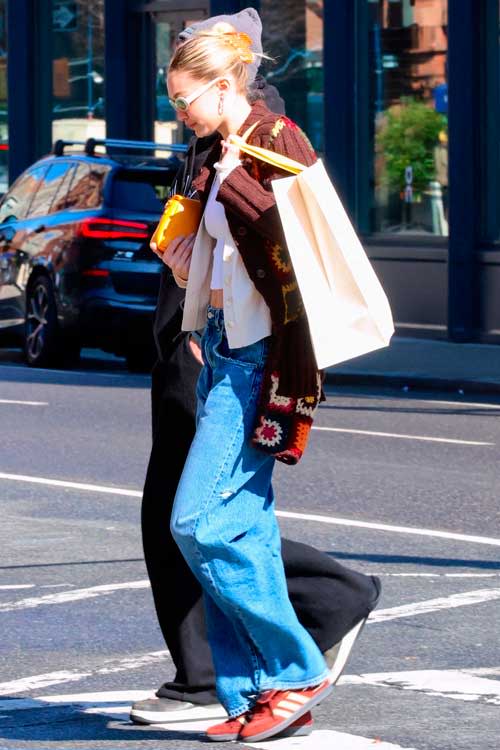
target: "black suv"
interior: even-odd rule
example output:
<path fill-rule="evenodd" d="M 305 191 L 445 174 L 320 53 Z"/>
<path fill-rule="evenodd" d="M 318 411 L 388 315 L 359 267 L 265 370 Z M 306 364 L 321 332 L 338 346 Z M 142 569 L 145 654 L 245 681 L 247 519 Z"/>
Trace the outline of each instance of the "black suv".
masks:
<path fill-rule="evenodd" d="M 166 159 L 137 155 L 142 150 L 167 150 L 173 152 L 185 152 L 185 146 L 123 141 L 89 139 L 86 143 L 62 141 L 55 142 L 53 153 L 35 163 L 22 174 L 4 196 L 0 204 L 0 343 L 23 342 L 27 363 L 33 366 L 47 366 L 76 358 L 82 346 L 96 347 L 125 357 L 132 370 L 151 362 L 153 348 L 152 321 L 159 285 L 161 263 L 149 248 L 149 241 L 161 215 L 168 190 L 181 161 L 174 155 Z M 106 154 L 95 153 L 96 146 L 106 147 Z M 70 147 L 81 147 L 78 152 L 66 150 Z"/>

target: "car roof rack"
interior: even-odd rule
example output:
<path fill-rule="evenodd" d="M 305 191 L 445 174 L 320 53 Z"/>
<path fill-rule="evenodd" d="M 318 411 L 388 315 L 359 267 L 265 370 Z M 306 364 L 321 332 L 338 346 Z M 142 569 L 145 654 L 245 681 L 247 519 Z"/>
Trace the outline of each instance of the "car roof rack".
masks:
<path fill-rule="evenodd" d="M 154 142 L 126 140 L 122 139 L 105 139 L 89 138 L 85 141 L 75 141 L 59 139 L 54 143 L 53 150 L 54 155 L 58 156 L 62 156 L 66 146 L 72 146 L 76 145 L 83 146 L 85 153 L 89 156 L 94 156 L 96 146 L 103 146 L 107 148 L 130 150 L 169 151 L 173 153 L 185 153 L 188 147 L 184 144 L 163 144 Z"/>
<path fill-rule="evenodd" d="M 184 144 L 167 144 L 145 141 L 139 141 L 119 139 L 102 139 L 88 138 L 85 144 L 85 150 L 88 155 L 93 155 L 96 146 L 100 146 L 136 150 L 154 150 L 169 151 L 173 153 L 185 153 L 188 147 Z"/>
<path fill-rule="evenodd" d="M 52 153 L 57 156 L 62 156 L 64 153 L 64 148 L 67 146 L 71 146 L 76 145 L 85 146 L 85 141 L 78 141 L 58 139 L 54 142 L 53 146 Z"/>

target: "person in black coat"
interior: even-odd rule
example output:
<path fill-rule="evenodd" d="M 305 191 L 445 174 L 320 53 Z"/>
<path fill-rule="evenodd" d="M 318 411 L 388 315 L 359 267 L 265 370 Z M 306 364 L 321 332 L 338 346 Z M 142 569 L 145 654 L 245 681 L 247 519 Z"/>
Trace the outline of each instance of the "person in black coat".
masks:
<path fill-rule="evenodd" d="M 195 388 L 201 368 L 201 356 L 195 337 L 181 331 L 182 307 L 185 291 L 177 286 L 168 267 L 163 267 L 154 327 L 158 358 L 152 373 L 152 421 L 153 441 L 143 494 L 141 521 L 144 553 L 159 624 L 176 669 L 174 679 L 163 684 L 156 693 L 156 697 L 134 703 L 130 714 L 132 721 L 149 724 L 168 722 L 176 711 L 193 709 L 198 717 L 202 706 L 206 707 L 208 718 L 217 707 L 214 667 L 205 631 L 204 611 L 201 588 L 191 572 L 170 533 L 169 520 L 177 487 L 195 430 L 196 397 Z M 327 555 L 307 545 L 282 538 L 282 554 L 290 599 L 300 621 L 314 639 L 331 667 L 333 680 L 338 679 L 361 627 L 379 599 L 380 585 L 378 578 L 350 570 Z M 185 40 L 193 30 L 225 20 L 254 39 L 255 52 L 260 52 L 261 19 L 252 7 L 237 14 L 213 18 L 195 25 L 181 33 L 179 41 Z M 216 136 L 191 140 L 178 182 L 182 185 L 190 174 L 197 175 Z M 273 112 L 284 113 L 284 103 L 276 89 L 268 84 L 255 70 L 251 96 L 264 99 Z"/>

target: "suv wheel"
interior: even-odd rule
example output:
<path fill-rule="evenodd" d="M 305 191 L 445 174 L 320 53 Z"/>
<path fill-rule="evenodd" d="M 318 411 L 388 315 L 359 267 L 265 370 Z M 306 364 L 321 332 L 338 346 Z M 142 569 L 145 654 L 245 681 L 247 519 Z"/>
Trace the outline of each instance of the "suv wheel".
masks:
<path fill-rule="evenodd" d="M 58 330 L 56 305 L 53 290 L 50 280 L 44 276 L 39 276 L 27 292 L 25 331 L 25 355 L 28 365 L 36 367 L 49 365 L 53 363 L 57 348 Z"/>

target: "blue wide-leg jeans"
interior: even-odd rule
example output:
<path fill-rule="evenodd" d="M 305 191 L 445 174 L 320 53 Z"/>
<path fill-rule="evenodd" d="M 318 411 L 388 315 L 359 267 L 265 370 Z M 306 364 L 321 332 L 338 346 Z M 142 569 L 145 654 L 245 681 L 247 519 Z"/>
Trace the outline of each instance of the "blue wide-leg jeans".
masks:
<path fill-rule="evenodd" d="M 229 716 L 237 716 L 251 707 L 260 693 L 265 690 L 307 687 L 321 682 L 329 674 L 324 659 L 312 638 L 299 622 L 289 600 L 280 549 L 280 536 L 275 514 L 271 479 L 275 459 L 250 445 L 268 346 L 266 339 L 246 347 L 229 350 L 221 309 L 209 308 L 207 326 L 202 339 L 204 365 L 197 386 L 198 403 L 197 428 L 178 487 L 171 518 L 172 533 L 188 564 L 203 588 L 206 611 L 207 631 L 215 667 L 217 693 Z"/>

